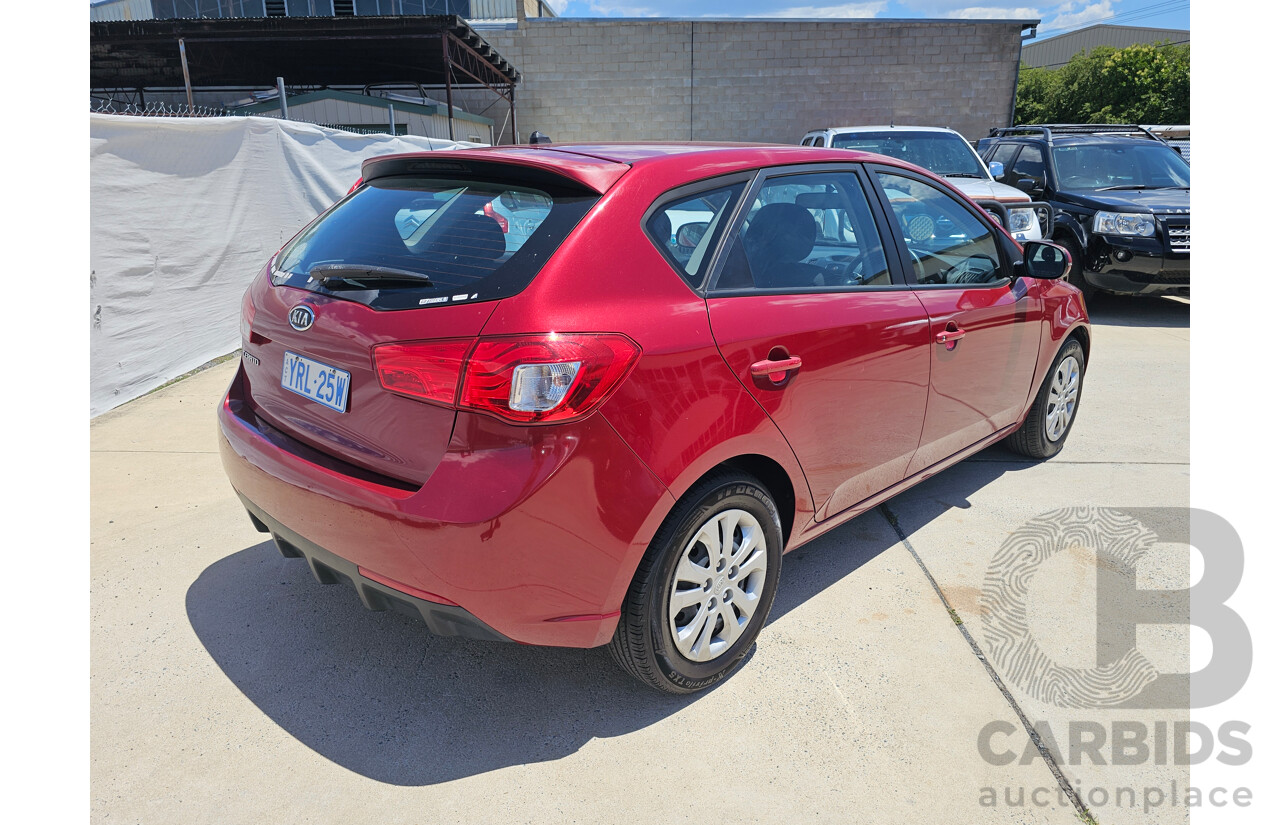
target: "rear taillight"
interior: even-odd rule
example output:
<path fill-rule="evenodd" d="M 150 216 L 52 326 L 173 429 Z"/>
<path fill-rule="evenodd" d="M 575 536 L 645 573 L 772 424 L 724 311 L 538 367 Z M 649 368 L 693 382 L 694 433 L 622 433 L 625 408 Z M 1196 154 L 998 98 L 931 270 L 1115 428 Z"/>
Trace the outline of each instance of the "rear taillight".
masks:
<path fill-rule="evenodd" d="M 464 361 L 474 343 L 474 339 L 455 339 L 428 342 L 380 345 L 374 348 L 375 364 L 380 383 L 388 390 L 441 405 L 453 406 L 456 398 L 458 381 Z"/>
<path fill-rule="evenodd" d="M 641 351 L 627 336 L 611 333 L 587 334 L 552 334 L 482 338 L 473 343 L 463 340 L 378 345 L 373 352 L 379 379 L 385 389 L 426 401 L 479 411 L 518 423 L 555 423 L 583 417 L 596 408 L 627 375 Z"/>
<path fill-rule="evenodd" d="M 504 235 L 509 232 L 509 224 L 506 218 L 500 214 L 496 212 L 491 201 L 484 205 L 483 209 L 483 213 L 497 221 Z"/>
<path fill-rule="evenodd" d="M 625 336 L 614 334 L 551 334 L 536 336 L 480 339 L 468 361 L 459 397 L 459 406 L 491 413 L 509 420 L 525 423 L 562 421 L 583 416 L 600 403 L 628 372 L 639 353 L 639 348 Z"/>

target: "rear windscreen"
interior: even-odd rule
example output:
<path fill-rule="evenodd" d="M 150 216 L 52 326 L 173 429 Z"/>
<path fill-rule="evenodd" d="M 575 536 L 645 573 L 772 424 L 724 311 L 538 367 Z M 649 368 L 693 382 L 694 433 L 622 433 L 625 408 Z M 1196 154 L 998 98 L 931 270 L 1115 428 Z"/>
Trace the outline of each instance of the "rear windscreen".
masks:
<path fill-rule="evenodd" d="M 575 191 L 536 188 L 493 181 L 391 176 L 370 181 L 319 218 L 277 256 L 272 282 L 360 302 L 378 309 L 399 309 L 497 299 L 522 291 L 599 197 Z"/>
<path fill-rule="evenodd" d="M 987 174 L 982 164 L 962 137 L 948 132 L 910 132 L 898 130 L 890 132 L 871 132 L 837 135 L 832 140 L 832 147 L 872 152 L 904 160 L 944 176 L 961 176 L 987 179 Z"/>

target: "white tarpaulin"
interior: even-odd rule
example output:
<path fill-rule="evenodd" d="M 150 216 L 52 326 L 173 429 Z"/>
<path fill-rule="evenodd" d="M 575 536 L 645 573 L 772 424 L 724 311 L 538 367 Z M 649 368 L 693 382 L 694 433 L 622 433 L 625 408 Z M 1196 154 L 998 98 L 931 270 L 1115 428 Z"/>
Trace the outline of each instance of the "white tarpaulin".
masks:
<path fill-rule="evenodd" d="M 344 194 L 358 178 L 361 161 L 375 155 L 472 145 L 430 138 L 357 135 L 297 122 L 263 118 L 158 118 L 94 114 L 91 118 L 90 312 L 91 316 L 91 417 L 102 413 L 239 347 L 239 307 L 243 291 L 272 254 L 312 218 Z"/>

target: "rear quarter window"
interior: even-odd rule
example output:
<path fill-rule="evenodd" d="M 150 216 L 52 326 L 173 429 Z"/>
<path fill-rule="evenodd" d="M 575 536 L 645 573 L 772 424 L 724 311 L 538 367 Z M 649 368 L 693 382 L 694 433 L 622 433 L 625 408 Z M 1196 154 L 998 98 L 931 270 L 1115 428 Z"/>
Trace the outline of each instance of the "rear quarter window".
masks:
<path fill-rule="evenodd" d="M 701 285 L 718 239 L 725 229 L 735 205 L 745 187 L 743 181 L 717 186 L 669 200 L 656 209 L 646 222 L 645 229 L 650 238 L 689 285 L 696 289 Z"/>
<path fill-rule="evenodd" d="M 321 216 L 277 256 L 272 283 L 297 287 L 383 309 L 405 309 L 449 303 L 491 300 L 517 293 L 529 283 L 599 196 L 568 189 L 538 188 L 500 181 L 388 176 L 370 181 Z M 341 280 L 318 277 L 336 269 L 342 272 Z"/>

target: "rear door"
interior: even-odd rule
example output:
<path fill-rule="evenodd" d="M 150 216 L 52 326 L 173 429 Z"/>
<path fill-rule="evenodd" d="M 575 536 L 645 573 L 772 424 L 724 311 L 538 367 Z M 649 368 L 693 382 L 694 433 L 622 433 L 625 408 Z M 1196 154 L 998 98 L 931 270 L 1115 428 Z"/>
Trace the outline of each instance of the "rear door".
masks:
<path fill-rule="evenodd" d="M 930 346 L 928 318 L 920 301 L 888 263 L 881 235 L 888 228 L 869 206 L 870 184 L 858 166 L 844 165 L 782 169 L 759 179 L 748 194 L 713 276 L 707 302 L 712 331 L 728 365 L 776 423 L 800 461 L 816 503 L 818 520 L 831 516 L 902 480 L 919 441 L 928 391 Z"/>
<path fill-rule="evenodd" d="M 903 260 L 907 276 L 928 313 L 932 364 L 927 412 L 919 447 L 906 472 L 913 475 L 1017 421 L 1026 404 L 1039 350 L 1040 302 L 1029 295 L 1026 283 L 1014 278 L 1001 236 L 986 217 L 946 188 L 914 173 L 887 167 L 876 167 L 873 176 L 895 224 L 896 250 Z"/>

